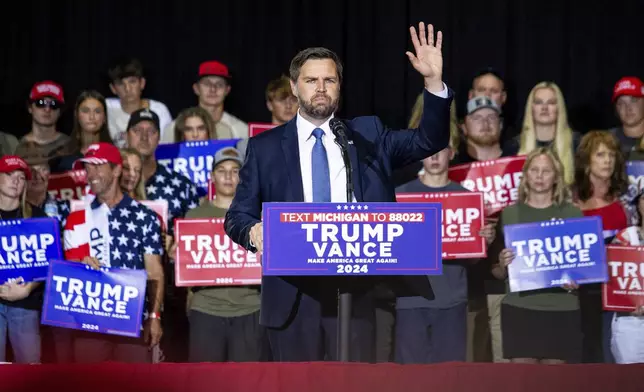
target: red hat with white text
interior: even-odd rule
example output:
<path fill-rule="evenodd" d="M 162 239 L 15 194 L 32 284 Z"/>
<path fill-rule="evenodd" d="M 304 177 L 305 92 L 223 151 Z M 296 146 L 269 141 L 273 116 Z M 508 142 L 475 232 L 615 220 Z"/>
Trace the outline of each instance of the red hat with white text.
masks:
<path fill-rule="evenodd" d="M 631 96 L 640 98 L 644 97 L 644 83 L 639 78 L 635 77 L 624 77 L 615 84 L 613 93 L 612 102 L 614 102 L 621 96 Z"/>
<path fill-rule="evenodd" d="M 79 159 L 74 163 L 73 168 L 75 170 L 79 170 L 84 168 L 84 164 L 89 164 L 100 165 L 110 163 L 117 165 L 122 165 L 123 162 L 121 154 L 118 148 L 110 143 L 101 142 L 92 144 L 88 147 L 84 157 Z"/>
<path fill-rule="evenodd" d="M 64 98 L 62 86 L 52 81 L 43 81 L 35 84 L 32 88 L 29 97 L 29 101 L 35 101 L 42 98 L 48 97 L 53 99 L 63 104 L 65 103 Z"/>
<path fill-rule="evenodd" d="M 31 180 L 31 171 L 27 163 L 23 159 L 18 156 L 12 155 L 5 155 L 0 158 L 0 173 L 10 173 L 18 170 L 23 171 L 27 180 Z"/>

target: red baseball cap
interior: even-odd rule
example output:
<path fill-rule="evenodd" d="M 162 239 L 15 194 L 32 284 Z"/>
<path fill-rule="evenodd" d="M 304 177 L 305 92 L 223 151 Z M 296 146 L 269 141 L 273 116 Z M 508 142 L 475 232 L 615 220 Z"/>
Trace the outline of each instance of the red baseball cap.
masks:
<path fill-rule="evenodd" d="M 121 154 L 118 148 L 110 143 L 101 142 L 92 144 L 88 147 L 84 157 L 79 159 L 74 163 L 73 168 L 75 170 L 83 169 L 85 163 L 97 165 L 100 165 L 108 163 L 112 163 L 118 165 L 122 165 L 123 161 L 122 160 Z"/>
<path fill-rule="evenodd" d="M 10 173 L 19 170 L 23 171 L 27 180 L 31 180 L 31 171 L 27 163 L 23 159 L 18 156 L 12 155 L 4 155 L 0 160 L 0 173 Z"/>
<path fill-rule="evenodd" d="M 613 94 L 612 102 L 615 102 L 619 97 L 624 95 L 628 96 L 639 97 L 644 97 L 644 83 L 639 78 L 635 77 L 624 77 L 615 84 Z"/>
<path fill-rule="evenodd" d="M 222 63 L 212 60 L 214 61 L 207 61 L 200 64 L 199 69 L 199 75 L 198 73 L 199 78 L 207 76 L 219 76 L 227 79 L 231 79 L 231 75 L 230 75 L 228 67 Z"/>
<path fill-rule="evenodd" d="M 29 101 L 34 101 L 42 98 L 49 97 L 54 99 L 62 104 L 65 104 L 62 86 L 52 81 L 46 80 L 48 81 L 37 82 L 32 88 L 29 97 Z"/>

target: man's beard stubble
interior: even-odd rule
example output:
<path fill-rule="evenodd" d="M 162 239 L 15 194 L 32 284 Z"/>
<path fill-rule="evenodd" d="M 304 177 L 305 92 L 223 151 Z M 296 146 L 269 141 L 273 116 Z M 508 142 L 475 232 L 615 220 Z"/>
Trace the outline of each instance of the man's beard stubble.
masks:
<path fill-rule="evenodd" d="M 492 147 L 500 143 L 500 139 L 499 135 L 491 134 L 492 133 L 487 133 L 483 135 L 469 135 L 469 139 L 475 144 L 484 147 Z"/>
<path fill-rule="evenodd" d="M 330 104 L 318 105 L 313 105 L 313 100 L 321 95 L 325 97 L 330 99 L 329 95 L 323 94 L 318 94 L 313 96 L 310 101 L 305 101 L 298 96 L 298 100 L 300 108 L 306 115 L 312 118 L 321 120 L 330 117 L 338 109 L 339 101 L 339 97 L 334 100 L 332 100 Z"/>

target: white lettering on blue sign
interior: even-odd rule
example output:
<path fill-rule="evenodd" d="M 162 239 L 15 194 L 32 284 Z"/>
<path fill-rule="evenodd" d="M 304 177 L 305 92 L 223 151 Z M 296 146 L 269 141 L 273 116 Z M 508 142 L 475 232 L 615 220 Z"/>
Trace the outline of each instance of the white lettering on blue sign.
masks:
<path fill-rule="evenodd" d="M 306 241 L 312 244 L 318 258 L 326 258 L 335 257 L 339 258 L 350 257 L 365 257 L 369 258 L 380 257 L 391 257 L 391 247 L 394 240 L 402 235 L 404 231 L 403 225 L 397 224 L 331 224 L 305 223 L 300 226 L 306 231 Z M 338 242 L 343 241 L 344 245 Z"/>
<path fill-rule="evenodd" d="M 71 278 L 55 275 L 53 277 L 56 292 L 60 294 L 64 306 L 69 306 L 76 308 L 120 314 L 126 314 L 127 302 L 139 296 L 139 290 L 134 286 L 112 285 L 106 283 L 86 281 L 76 278 Z"/>
<path fill-rule="evenodd" d="M 567 235 L 552 237 L 547 237 L 544 239 L 534 239 L 517 241 L 513 241 L 510 245 L 515 249 L 517 257 L 522 258 L 528 268 L 556 265 L 591 262 L 589 252 L 592 245 L 598 243 L 598 235 L 591 233 L 571 235 Z"/>
<path fill-rule="evenodd" d="M 53 234 L 30 234 L 32 235 L 6 236 L 0 237 L 0 248 L 5 252 L 5 256 L 0 252 L 0 264 L 5 265 L 9 264 L 32 263 L 38 263 L 47 262 L 46 250 L 50 245 L 54 244 L 55 240 Z"/>

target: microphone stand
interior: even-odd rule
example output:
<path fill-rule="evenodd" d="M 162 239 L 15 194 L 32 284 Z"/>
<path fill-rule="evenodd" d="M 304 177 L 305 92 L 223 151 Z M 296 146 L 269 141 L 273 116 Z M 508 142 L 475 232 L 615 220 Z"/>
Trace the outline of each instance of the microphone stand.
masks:
<path fill-rule="evenodd" d="M 351 324 L 352 306 L 352 293 L 346 292 L 346 288 L 341 285 L 338 291 L 338 331 L 337 350 L 339 361 L 344 362 L 349 362 L 350 358 Z M 341 150 L 346 172 L 346 197 L 347 203 L 353 202 L 354 188 L 352 174 L 352 167 L 350 157 L 348 151 L 348 144 L 346 136 L 343 131 L 338 132 L 334 132 L 336 137 L 335 142 Z"/>

